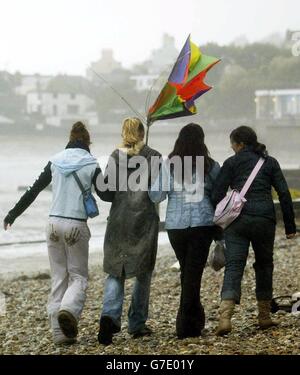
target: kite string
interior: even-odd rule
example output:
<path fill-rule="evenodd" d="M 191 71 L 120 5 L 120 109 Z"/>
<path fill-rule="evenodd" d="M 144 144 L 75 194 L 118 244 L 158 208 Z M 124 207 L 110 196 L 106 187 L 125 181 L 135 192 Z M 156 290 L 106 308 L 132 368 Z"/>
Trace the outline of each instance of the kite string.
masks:
<path fill-rule="evenodd" d="M 103 77 L 92 68 L 89 69 L 99 78 L 109 86 L 111 90 L 123 100 L 127 105 L 144 123 L 148 125 L 147 120 L 147 114 L 149 109 L 149 105 L 151 97 L 152 92 L 154 87 L 163 74 L 167 72 L 167 68 L 162 72 L 154 82 L 148 92 L 145 103 L 145 115 L 143 115 L 132 106 L 129 101 L 125 99 L 123 95 L 116 89 Z M 189 51 L 182 56 L 177 58 L 176 62 L 179 62 L 184 58 L 192 52 Z M 174 68 L 175 67 L 173 67 L 172 72 Z"/>
<path fill-rule="evenodd" d="M 147 122 L 147 121 L 146 117 L 137 111 L 123 96 L 120 92 L 116 89 L 103 77 L 94 70 L 95 69 L 90 68 L 93 73 L 110 87 L 111 90 L 122 99 L 133 112 L 145 123 Z"/>
<path fill-rule="evenodd" d="M 145 114 L 147 114 L 149 110 L 150 106 L 151 95 L 154 87 L 163 75 L 167 72 L 167 68 L 162 72 L 160 73 L 158 77 L 154 81 L 149 90 L 146 98 L 145 105 Z"/>

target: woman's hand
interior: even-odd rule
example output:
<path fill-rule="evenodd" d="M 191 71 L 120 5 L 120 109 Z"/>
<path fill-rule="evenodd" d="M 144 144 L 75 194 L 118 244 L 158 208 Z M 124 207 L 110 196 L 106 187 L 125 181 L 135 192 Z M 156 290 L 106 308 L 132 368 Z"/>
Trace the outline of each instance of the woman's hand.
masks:
<path fill-rule="evenodd" d="M 7 214 L 7 216 L 4 220 L 3 223 L 3 227 L 5 231 L 11 227 L 11 223 L 7 220 L 8 216 Z"/>
<path fill-rule="evenodd" d="M 4 220 L 4 226 L 3 224 L 4 228 L 5 231 L 10 228 L 11 225 L 8 223 L 7 224 Z"/>
<path fill-rule="evenodd" d="M 288 234 L 286 235 L 286 239 L 292 239 L 296 237 L 296 233 L 291 233 L 293 234 Z"/>

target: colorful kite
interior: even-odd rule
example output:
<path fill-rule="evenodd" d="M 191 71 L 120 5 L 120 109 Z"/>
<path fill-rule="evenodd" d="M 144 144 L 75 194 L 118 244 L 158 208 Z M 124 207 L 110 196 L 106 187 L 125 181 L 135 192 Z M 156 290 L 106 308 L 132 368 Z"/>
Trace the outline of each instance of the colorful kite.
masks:
<path fill-rule="evenodd" d="M 168 119 L 196 114 L 197 110 L 194 101 L 212 88 L 204 83 L 204 79 L 208 71 L 221 60 L 214 57 L 203 55 L 198 47 L 191 41 L 189 36 L 173 68 L 168 80 L 155 102 L 150 108 L 147 115 L 147 123 L 148 127 L 156 120 Z"/>

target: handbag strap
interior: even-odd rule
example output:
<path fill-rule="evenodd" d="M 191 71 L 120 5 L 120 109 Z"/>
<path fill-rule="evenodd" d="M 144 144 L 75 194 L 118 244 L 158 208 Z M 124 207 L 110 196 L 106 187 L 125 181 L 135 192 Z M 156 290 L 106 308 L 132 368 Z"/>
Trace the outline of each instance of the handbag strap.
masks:
<path fill-rule="evenodd" d="M 76 172 L 74 172 L 76 171 L 72 172 L 72 174 L 74 177 L 83 195 L 87 192 L 86 191 L 83 186 Z"/>
<path fill-rule="evenodd" d="M 240 196 L 243 197 L 245 196 L 250 187 L 258 173 L 265 161 L 265 159 L 264 158 L 260 158 L 250 175 L 247 180 L 243 188 L 240 193 Z"/>

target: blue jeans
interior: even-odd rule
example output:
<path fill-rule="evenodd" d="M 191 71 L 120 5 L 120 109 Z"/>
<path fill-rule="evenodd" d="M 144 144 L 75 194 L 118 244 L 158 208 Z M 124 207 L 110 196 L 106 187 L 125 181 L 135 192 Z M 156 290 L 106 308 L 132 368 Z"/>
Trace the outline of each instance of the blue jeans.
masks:
<path fill-rule="evenodd" d="M 152 271 L 151 271 L 140 276 L 136 277 L 133 288 L 130 307 L 128 313 L 128 332 L 131 334 L 143 328 L 148 318 L 148 312 Z M 121 326 L 121 320 L 124 297 L 124 291 L 125 277 L 119 278 L 109 275 L 106 280 L 105 285 L 103 303 L 103 307 L 101 317 L 106 316 L 110 317 L 119 329 Z"/>
<path fill-rule="evenodd" d="M 272 220 L 263 217 L 246 215 L 241 215 L 238 219 L 231 224 L 224 232 L 226 245 L 225 256 L 226 261 L 223 286 L 221 296 L 222 300 L 234 300 L 239 305 L 241 297 L 241 284 L 245 266 L 246 266 L 250 243 L 252 244 L 255 256 L 255 262 L 253 266 L 255 271 L 256 281 L 256 296 L 257 300 L 272 300 L 273 258 L 273 251 L 275 235 L 275 224 Z"/>

